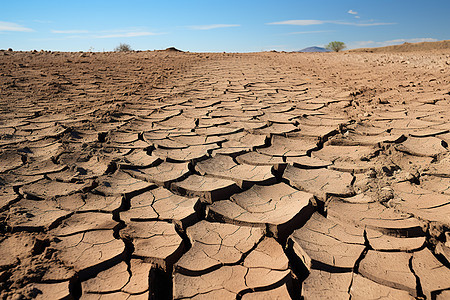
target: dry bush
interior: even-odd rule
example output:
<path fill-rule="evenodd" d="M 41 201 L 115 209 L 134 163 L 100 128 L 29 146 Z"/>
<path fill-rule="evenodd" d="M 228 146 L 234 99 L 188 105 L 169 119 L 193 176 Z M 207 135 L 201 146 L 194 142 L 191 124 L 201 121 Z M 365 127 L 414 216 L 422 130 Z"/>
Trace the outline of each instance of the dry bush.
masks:
<path fill-rule="evenodd" d="M 124 43 L 120 43 L 117 47 L 114 48 L 114 51 L 119 52 L 133 51 L 132 50 L 132 49 L 130 45 Z"/>

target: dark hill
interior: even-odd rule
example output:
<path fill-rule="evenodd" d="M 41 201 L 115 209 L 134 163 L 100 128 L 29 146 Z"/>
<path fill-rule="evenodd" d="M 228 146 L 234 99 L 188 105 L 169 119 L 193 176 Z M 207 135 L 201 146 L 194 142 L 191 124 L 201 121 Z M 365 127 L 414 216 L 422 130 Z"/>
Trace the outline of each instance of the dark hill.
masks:
<path fill-rule="evenodd" d="M 327 49 L 322 47 L 314 46 L 312 47 L 308 47 L 298 51 L 294 51 L 297 52 L 329 52 L 331 51 Z"/>

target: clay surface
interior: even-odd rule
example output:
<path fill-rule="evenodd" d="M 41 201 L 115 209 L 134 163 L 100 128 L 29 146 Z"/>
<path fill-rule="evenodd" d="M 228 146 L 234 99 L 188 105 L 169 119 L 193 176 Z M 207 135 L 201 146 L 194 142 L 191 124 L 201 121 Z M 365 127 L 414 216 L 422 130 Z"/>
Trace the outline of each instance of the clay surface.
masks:
<path fill-rule="evenodd" d="M 448 49 L 394 53 L 388 49 L 372 53 L 353 51 L 338 53 L 197 53 L 173 51 L 88 52 L 84 53 L 0 51 L 0 299 L 299 299 L 449 299 L 450 227 L 450 74 Z"/>

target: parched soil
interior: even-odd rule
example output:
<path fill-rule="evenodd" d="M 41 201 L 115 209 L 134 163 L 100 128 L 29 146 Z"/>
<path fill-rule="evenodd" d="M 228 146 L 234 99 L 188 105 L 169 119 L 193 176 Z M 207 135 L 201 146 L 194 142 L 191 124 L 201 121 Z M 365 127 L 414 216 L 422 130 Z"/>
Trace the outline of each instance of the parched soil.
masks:
<path fill-rule="evenodd" d="M 351 52 L 358 52 L 381 53 L 393 53 L 416 52 L 428 52 L 442 53 L 447 51 L 450 47 L 450 40 L 442 40 L 444 41 L 430 42 L 410 43 L 406 42 L 402 44 L 382 47 L 372 48 L 361 48 L 349 50 Z"/>
<path fill-rule="evenodd" d="M 368 53 L 190 53 L 171 51 L 108 53 L 80 53 L 0 51 L 0 299 L 302 299 L 450 299 L 450 50 L 439 49 L 431 51 Z"/>

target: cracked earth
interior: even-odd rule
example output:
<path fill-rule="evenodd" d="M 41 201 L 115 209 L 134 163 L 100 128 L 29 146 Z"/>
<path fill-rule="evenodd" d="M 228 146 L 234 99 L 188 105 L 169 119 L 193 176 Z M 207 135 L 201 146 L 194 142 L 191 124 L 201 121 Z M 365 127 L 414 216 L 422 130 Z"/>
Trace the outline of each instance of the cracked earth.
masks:
<path fill-rule="evenodd" d="M 450 83 L 450 52 L 380 53 L 303 53 L 202 54 L 167 51 L 116 53 L 0 52 L 0 299 L 433 299 L 450 299 Z"/>

